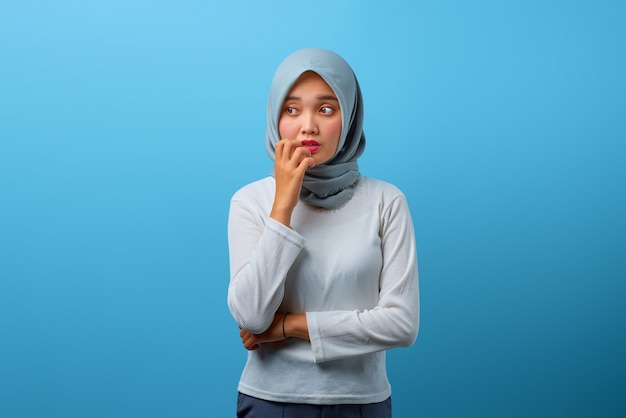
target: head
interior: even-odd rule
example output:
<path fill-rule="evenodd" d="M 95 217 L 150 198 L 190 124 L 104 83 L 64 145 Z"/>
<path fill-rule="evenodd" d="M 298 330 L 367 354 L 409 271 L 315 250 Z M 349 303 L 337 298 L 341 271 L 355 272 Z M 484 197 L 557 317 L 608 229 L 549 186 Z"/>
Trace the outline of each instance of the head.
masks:
<path fill-rule="evenodd" d="M 295 139 L 299 141 L 311 151 L 317 165 L 326 163 L 336 154 L 342 130 L 342 120 L 339 102 L 333 90 L 317 73 L 310 71 L 305 71 L 293 85 L 286 97 L 279 117 L 278 128 L 281 139 Z"/>
<path fill-rule="evenodd" d="M 266 148 L 270 157 L 274 159 L 274 145 L 281 139 L 295 139 L 310 140 L 320 143 L 320 148 L 313 153 L 316 160 L 316 170 L 320 165 L 332 165 L 355 162 L 362 153 L 365 146 L 365 139 L 362 131 L 363 107 L 361 94 L 358 82 L 351 68 L 342 57 L 331 51 L 315 48 L 307 48 L 295 52 L 286 58 L 277 69 L 273 79 L 268 103 L 267 120 Z"/>

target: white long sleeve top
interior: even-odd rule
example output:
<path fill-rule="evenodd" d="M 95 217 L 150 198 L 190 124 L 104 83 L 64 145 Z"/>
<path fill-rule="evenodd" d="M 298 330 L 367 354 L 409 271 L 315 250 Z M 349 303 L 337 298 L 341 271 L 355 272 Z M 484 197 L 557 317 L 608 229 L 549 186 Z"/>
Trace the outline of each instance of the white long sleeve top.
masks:
<path fill-rule="evenodd" d="M 231 276 L 228 294 L 228 306 L 237 323 L 248 332 L 261 333 L 268 328 L 277 312 L 306 313 L 310 340 L 290 339 L 278 343 L 262 344 L 260 348 L 250 352 L 237 390 L 248 395 L 272 401 L 323 404 L 381 402 L 391 395 L 391 390 L 386 373 L 385 350 L 396 347 L 409 346 L 416 340 L 419 321 L 418 271 L 414 229 L 405 196 L 392 184 L 366 177 L 360 178 L 352 199 L 338 209 L 321 211 L 300 202 L 293 211 L 291 229 L 269 217 L 275 193 L 275 179 L 268 177 L 243 187 L 231 199 L 228 228 Z"/>

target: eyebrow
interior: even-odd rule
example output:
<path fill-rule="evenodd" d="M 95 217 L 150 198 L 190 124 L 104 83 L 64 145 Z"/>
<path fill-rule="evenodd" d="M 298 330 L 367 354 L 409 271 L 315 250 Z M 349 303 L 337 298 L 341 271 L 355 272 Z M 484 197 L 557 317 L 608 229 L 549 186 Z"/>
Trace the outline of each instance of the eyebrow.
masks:
<path fill-rule="evenodd" d="M 333 95 L 320 95 L 316 97 L 317 100 L 324 101 L 332 100 L 333 101 L 338 101 L 337 97 Z M 297 101 L 301 100 L 301 98 L 297 96 L 287 96 L 284 101 Z"/>

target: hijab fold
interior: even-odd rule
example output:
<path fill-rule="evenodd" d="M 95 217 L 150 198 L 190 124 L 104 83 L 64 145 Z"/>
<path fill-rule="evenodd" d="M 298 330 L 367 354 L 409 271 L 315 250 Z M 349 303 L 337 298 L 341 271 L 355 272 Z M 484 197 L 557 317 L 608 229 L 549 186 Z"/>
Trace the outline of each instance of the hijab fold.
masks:
<path fill-rule="evenodd" d="M 363 123 L 363 101 L 360 87 L 352 69 L 343 58 L 331 51 L 317 48 L 305 48 L 292 53 L 279 65 L 273 78 L 268 101 L 267 118 L 266 149 L 271 159 L 275 160 L 275 144 L 281 139 L 278 129 L 278 124 L 285 98 L 297 80 L 304 72 L 312 71 L 318 74 L 331 88 L 338 98 L 342 120 L 342 130 L 337 150 L 334 156 L 326 163 L 307 169 L 303 181 L 300 198 L 305 204 L 331 209 L 337 208 L 349 200 L 360 177 L 357 160 L 364 150 L 366 142 L 362 127 Z"/>

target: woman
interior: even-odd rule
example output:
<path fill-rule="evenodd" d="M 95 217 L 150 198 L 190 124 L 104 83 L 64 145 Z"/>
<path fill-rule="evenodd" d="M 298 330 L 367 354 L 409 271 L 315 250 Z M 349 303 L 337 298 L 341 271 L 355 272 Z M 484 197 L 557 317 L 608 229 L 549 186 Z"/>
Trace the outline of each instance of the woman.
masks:
<path fill-rule="evenodd" d="M 385 349 L 410 346 L 416 338 L 419 320 L 418 283 L 415 239 L 410 213 L 404 195 L 393 185 L 360 175 L 356 161 L 366 147 L 363 132 L 363 102 L 358 82 L 351 68 L 340 56 L 328 50 L 308 48 L 293 53 L 282 62 L 274 76 L 268 101 L 266 148 L 275 165 L 272 175 L 243 187 L 232 196 L 228 225 L 231 277 L 228 295 L 229 309 L 239 325 L 243 346 L 249 350 L 247 362 L 239 383 L 238 417 L 305 417 L 309 416 L 366 417 L 391 417 L 390 385 L 386 377 Z"/>

